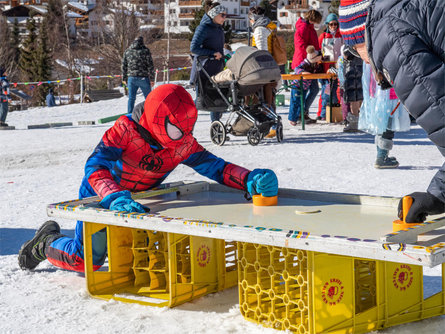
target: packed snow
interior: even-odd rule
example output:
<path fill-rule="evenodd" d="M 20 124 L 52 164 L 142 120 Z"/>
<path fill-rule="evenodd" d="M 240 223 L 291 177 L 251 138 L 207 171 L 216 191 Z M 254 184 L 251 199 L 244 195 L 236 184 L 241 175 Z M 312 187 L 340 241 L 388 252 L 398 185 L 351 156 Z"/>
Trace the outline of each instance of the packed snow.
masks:
<path fill-rule="evenodd" d="M 82 126 L 77 121 L 90 121 L 126 112 L 127 98 L 84 104 L 68 105 L 11 112 L 6 121 L 17 128 L 12 131 L 0 131 L 0 182 L 2 190 L 0 196 L 0 310 L 0 333 L 244 333 L 279 333 L 245 320 L 239 312 L 237 289 L 233 288 L 201 298 L 172 309 L 152 307 L 95 299 L 88 295 L 83 274 L 61 270 L 44 261 L 33 271 L 23 271 L 18 267 L 17 254 L 22 244 L 33 237 L 36 229 L 46 220 L 46 204 L 76 199 L 83 172 L 84 163 L 111 123 Z M 343 133 L 340 124 L 323 124 L 292 127 L 287 122 L 288 105 L 277 108 L 284 121 L 284 142 L 280 144 L 274 139 L 265 141 L 255 147 L 248 144 L 246 137 L 234 137 L 221 148 L 210 141 L 209 132 L 210 116 L 205 112 L 200 112 L 195 129 L 195 136 L 202 145 L 216 155 L 247 168 L 270 168 L 276 172 L 281 187 L 299 189 L 376 195 L 401 196 L 417 191 L 425 191 L 432 177 L 443 162 L 443 158 L 420 127 L 413 125 L 410 132 L 396 134 L 394 148 L 390 153 L 400 161 L 400 167 L 393 170 L 378 170 L 373 167 L 376 154 L 373 136 L 362 133 Z M 445 317 L 437 317 L 419 322 L 398 326 L 381 331 L 381 333 L 443 333 Z M 441 289 L 440 266 L 425 270 L 425 294 L 430 295 Z M 183 180 L 205 180 L 191 169 L 180 165 L 168 178 L 167 182 Z M 73 121 L 74 126 L 27 130 L 28 125 Z M 58 219 L 64 234 L 73 235 L 75 222 Z M 311 109 L 311 116 L 315 117 L 316 109 Z M 137 102 L 144 100 L 140 94 Z"/>

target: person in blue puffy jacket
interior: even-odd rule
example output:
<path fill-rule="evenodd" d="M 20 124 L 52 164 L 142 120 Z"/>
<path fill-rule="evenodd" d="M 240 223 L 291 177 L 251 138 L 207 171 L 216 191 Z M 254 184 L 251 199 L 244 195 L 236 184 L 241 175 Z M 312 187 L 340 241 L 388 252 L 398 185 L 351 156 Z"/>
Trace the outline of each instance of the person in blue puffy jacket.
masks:
<path fill-rule="evenodd" d="M 345 42 L 356 50 L 364 61 L 371 64 L 377 81 L 382 88 L 393 87 L 397 97 L 416 121 L 427 133 L 429 138 L 445 157 L 445 13 L 445 2 L 438 0 L 341 0 L 339 11 L 341 32 Z M 413 198 L 413 203 L 406 216 L 406 222 L 411 223 L 424 221 L 427 215 L 445 213 L 445 163 L 433 178 L 426 192 L 415 192 L 409 195 Z M 399 204 L 399 217 L 402 213 L 402 200 Z"/>
<path fill-rule="evenodd" d="M 110 129 L 106 131 L 101 140 L 85 164 L 85 173 L 79 192 L 79 199 L 98 195 L 101 199 L 100 205 L 109 210 L 145 213 L 148 209 L 132 199 L 131 192 L 145 191 L 156 187 L 162 183 L 166 178 L 180 163 L 192 168 L 197 172 L 221 184 L 247 192 L 251 195 L 262 194 L 270 197 L 278 194 L 278 181 L 274 172 L 267 169 L 255 169 L 251 171 L 217 157 L 202 147 L 193 136 L 193 129 L 197 119 L 197 110 L 190 94 L 182 86 L 167 84 L 154 89 L 148 96 L 144 104 L 137 105 L 133 113 L 120 117 Z M 60 234 L 60 226 L 55 221 L 48 221 L 40 227 L 35 236 L 24 244 L 19 253 L 19 266 L 23 269 L 31 270 L 46 258 L 54 265 L 65 269 L 83 272 L 84 268 L 82 231 L 84 225 L 80 220 L 76 226 L 74 239 Z M 106 231 L 99 231 L 93 235 L 93 267 L 96 271 L 104 263 L 106 255 Z"/>
<path fill-rule="evenodd" d="M 225 41 L 223 25 L 227 16 L 227 9 L 219 3 L 208 0 L 205 4 L 205 13 L 202 18 L 200 23 L 196 29 L 190 45 L 190 50 L 194 58 L 200 56 L 208 56 L 213 58 L 206 60 L 203 66 L 207 73 L 212 76 L 222 71 L 224 67 L 224 47 Z M 192 67 L 190 82 L 191 81 L 194 85 L 197 79 L 196 75 L 200 75 L 204 86 L 208 80 L 207 77 L 203 74 L 198 74 L 196 60 L 194 59 Z M 210 112 L 212 122 L 220 119 L 222 115 L 220 112 Z"/>

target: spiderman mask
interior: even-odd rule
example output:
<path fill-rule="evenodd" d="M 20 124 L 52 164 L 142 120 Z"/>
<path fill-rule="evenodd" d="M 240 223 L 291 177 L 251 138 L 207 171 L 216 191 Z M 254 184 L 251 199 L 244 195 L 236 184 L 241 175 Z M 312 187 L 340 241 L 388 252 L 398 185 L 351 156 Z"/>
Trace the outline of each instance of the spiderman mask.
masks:
<path fill-rule="evenodd" d="M 155 140 L 165 148 L 174 147 L 182 144 L 186 139 L 192 135 L 193 129 L 197 119 L 197 110 L 191 96 L 183 87 L 172 84 L 167 84 L 159 86 L 148 95 L 144 105 L 144 111 L 139 122 L 141 126 L 148 130 Z"/>

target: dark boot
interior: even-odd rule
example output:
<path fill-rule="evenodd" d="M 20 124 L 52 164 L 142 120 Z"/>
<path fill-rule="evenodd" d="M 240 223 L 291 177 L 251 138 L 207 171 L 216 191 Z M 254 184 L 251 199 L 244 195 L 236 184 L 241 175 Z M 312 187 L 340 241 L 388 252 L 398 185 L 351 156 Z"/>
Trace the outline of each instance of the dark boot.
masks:
<path fill-rule="evenodd" d="M 35 268 L 38 264 L 46 259 L 46 248 L 55 240 L 63 236 L 60 232 L 60 226 L 54 221 L 47 221 L 38 229 L 33 239 L 30 240 L 23 244 L 19 252 L 18 260 L 20 268 L 24 270 L 31 270 Z"/>
<path fill-rule="evenodd" d="M 306 112 L 305 110 L 304 116 L 305 124 L 313 124 L 317 122 L 318 121 L 309 117 L 309 110 L 307 110 Z"/>

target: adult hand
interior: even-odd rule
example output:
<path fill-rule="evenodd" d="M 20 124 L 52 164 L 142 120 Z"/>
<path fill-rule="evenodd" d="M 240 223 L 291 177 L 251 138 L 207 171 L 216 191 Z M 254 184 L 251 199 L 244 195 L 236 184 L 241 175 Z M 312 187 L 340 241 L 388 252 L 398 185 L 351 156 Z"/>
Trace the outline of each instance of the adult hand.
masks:
<path fill-rule="evenodd" d="M 422 222 L 426 220 L 426 216 L 429 215 L 444 213 L 445 211 L 445 204 L 437 198 L 429 193 L 425 192 L 415 192 L 407 196 L 412 196 L 413 202 L 406 216 L 406 223 L 413 223 Z M 401 220 L 403 215 L 402 208 L 402 200 L 400 200 L 398 207 L 398 214 Z"/>
<path fill-rule="evenodd" d="M 218 60 L 222 58 L 222 54 L 219 52 L 217 52 L 212 55 L 214 56 L 216 60 Z"/>
<path fill-rule="evenodd" d="M 130 212 L 134 212 L 145 213 L 150 211 L 150 209 L 134 201 L 131 197 L 131 193 L 128 191 L 121 191 L 119 192 L 110 194 L 103 198 L 100 204 L 103 207 L 112 210 Z"/>
<path fill-rule="evenodd" d="M 278 195 L 278 180 L 276 174 L 272 170 L 266 169 L 255 169 L 249 173 L 247 180 L 247 189 L 250 195 L 262 194 L 265 197 L 270 197 Z"/>
<path fill-rule="evenodd" d="M 355 45 L 354 46 L 355 50 L 356 50 L 364 62 L 368 64 L 370 63 L 369 61 L 369 57 L 367 49 L 365 43 L 360 43 Z"/>

